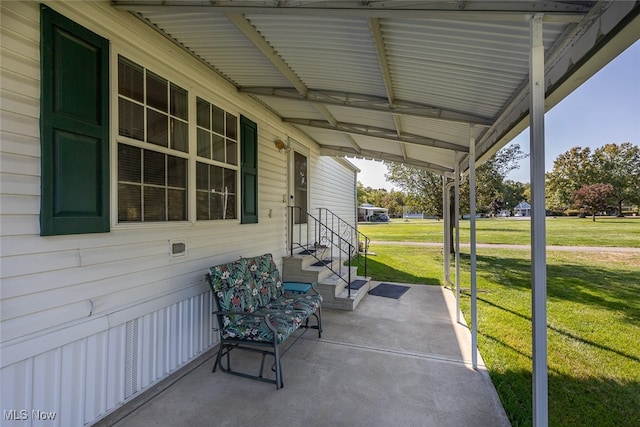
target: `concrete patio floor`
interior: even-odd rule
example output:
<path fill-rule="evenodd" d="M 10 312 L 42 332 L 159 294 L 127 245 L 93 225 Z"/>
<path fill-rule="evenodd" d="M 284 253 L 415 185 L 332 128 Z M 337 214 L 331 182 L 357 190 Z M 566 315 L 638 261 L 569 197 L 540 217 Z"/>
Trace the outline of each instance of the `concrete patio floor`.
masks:
<path fill-rule="evenodd" d="M 284 387 L 277 392 L 275 385 L 251 380 L 211 370 L 216 354 L 211 351 L 192 366 L 192 370 L 149 400 L 145 399 L 120 411 L 120 415 L 107 417 L 99 424 L 122 426 L 303 426 L 508 426 L 509 422 L 480 357 L 478 371 L 471 368 L 470 334 L 467 327 L 456 323 L 454 295 L 449 290 L 436 286 L 410 285 L 411 289 L 398 300 L 368 295 L 354 312 L 325 309 L 323 313 L 324 327 L 322 338 L 318 339 L 316 330 L 308 330 L 291 348 L 282 359 Z M 259 366 L 259 355 L 237 351 L 232 356 L 235 368 Z"/>

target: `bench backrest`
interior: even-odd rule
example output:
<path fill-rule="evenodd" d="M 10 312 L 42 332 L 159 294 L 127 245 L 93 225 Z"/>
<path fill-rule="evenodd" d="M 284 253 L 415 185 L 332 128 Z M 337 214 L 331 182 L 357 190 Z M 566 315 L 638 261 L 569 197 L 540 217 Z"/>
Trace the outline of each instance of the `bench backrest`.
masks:
<path fill-rule="evenodd" d="M 265 305 L 281 296 L 284 292 L 279 272 L 271 254 L 266 254 L 261 256 L 250 258 L 241 258 L 240 260 L 216 266 L 210 268 L 209 281 L 221 311 L 254 312 Z"/>
<path fill-rule="evenodd" d="M 259 306 L 262 307 L 282 296 L 284 291 L 279 271 L 273 259 L 273 255 L 269 253 L 256 257 L 243 259 L 246 263 L 246 267 L 249 275 L 255 282 L 258 293 Z"/>

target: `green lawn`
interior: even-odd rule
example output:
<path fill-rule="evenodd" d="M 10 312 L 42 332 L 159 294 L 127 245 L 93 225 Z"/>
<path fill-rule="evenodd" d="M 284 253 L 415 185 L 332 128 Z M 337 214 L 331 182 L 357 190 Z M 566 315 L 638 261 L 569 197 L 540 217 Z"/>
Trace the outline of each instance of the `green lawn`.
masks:
<path fill-rule="evenodd" d="M 594 246 L 617 247 L 640 247 L 640 217 L 615 218 L 611 217 L 600 217 L 594 222 L 589 218 L 565 217 L 560 218 L 548 217 L 546 222 L 547 244 L 555 246 Z M 374 240 L 388 241 L 443 242 L 443 222 L 432 220 L 412 220 L 406 221 L 396 218 L 389 223 L 359 224 L 359 230 Z M 488 218 L 476 220 L 476 234 L 478 243 L 501 244 L 530 244 L 530 220 L 526 219 L 502 218 Z M 469 220 L 460 220 L 460 227 L 461 242 L 469 242 Z"/>
<path fill-rule="evenodd" d="M 549 424 L 553 426 L 640 426 L 640 253 L 615 253 L 547 251 L 549 402 Z M 530 426 L 532 422 L 531 401 L 531 282 L 529 251 L 479 248 L 477 252 L 478 312 L 478 347 L 513 426 Z M 442 254 L 439 248 L 381 245 L 373 244 L 370 249 L 377 254 L 369 258 L 369 273 L 374 279 L 433 285 L 442 285 Z M 568 218 L 548 221 L 549 229 L 566 238 L 562 245 L 587 245 L 590 240 L 601 246 L 614 246 L 616 242 L 623 246 L 640 247 L 640 219 L 600 219 L 594 224 L 587 219 Z M 415 224 L 402 222 L 359 227 L 374 240 L 409 240 L 417 235 L 441 235 L 441 222 L 423 221 Z M 527 221 L 499 220 L 480 220 L 478 229 L 479 243 L 528 243 Z M 464 289 L 469 287 L 469 250 L 461 254 L 461 282 Z M 470 319 L 470 297 L 463 293 L 462 306 L 465 317 Z M 509 234 L 525 241 L 504 240 Z M 588 240 L 580 235 L 590 229 Z M 618 233 L 616 238 L 609 237 L 609 233 Z M 485 237 L 479 237 L 481 226 Z"/>

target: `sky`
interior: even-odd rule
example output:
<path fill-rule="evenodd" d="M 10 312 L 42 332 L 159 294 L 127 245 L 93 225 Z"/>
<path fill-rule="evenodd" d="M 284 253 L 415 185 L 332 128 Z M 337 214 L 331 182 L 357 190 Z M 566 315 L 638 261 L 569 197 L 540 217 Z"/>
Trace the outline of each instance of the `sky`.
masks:
<path fill-rule="evenodd" d="M 629 142 L 640 146 L 640 41 L 637 41 L 548 112 L 545 116 L 545 170 L 551 172 L 555 158 L 576 146 L 589 147 L 593 150 L 607 144 Z M 386 166 L 381 162 L 356 159 L 347 159 L 361 169 L 357 179 L 366 187 L 393 189 L 392 185 L 385 180 Z M 530 158 L 522 160 L 519 168 L 506 177 L 515 181 L 530 182 L 529 167 Z M 509 144 L 518 143 L 524 152 L 529 153 L 529 129 L 527 128 Z"/>

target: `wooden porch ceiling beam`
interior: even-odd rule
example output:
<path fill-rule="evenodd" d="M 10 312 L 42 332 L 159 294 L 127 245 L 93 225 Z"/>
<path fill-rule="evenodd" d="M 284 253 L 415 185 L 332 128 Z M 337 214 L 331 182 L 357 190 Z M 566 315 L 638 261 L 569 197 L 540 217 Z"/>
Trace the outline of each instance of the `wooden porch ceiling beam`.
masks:
<path fill-rule="evenodd" d="M 283 118 L 284 122 L 290 123 L 298 125 L 335 131 L 350 134 L 379 138 L 402 143 L 439 148 L 459 152 L 467 153 L 469 149 L 468 147 L 444 141 L 433 139 L 418 135 L 404 133 L 398 136 L 395 130 L 365 125 L 339 122 L 332 124 L 325 121 L 319 120 L 288 118 Z"/>
<path fill-rule="evenodd" d="M 240 92 L 254 95 L 312 102 L 329 105 L 335 105 L 394 114 L 424 118 L 429 118 L 455 122 L 485 126 L 490 126 L 493 122 L 487 118 L 445 109 L 436 106 L 395 99 L 391 104 L 388 98 L 365 94 L 309 89 L 305 95 L 292 88 L 264 87 L 241 87 Z"/>
<path fill-rule="evenodd" d="M 322 1 L 308 3 L 294 2 L 219 0 L 215 2 L 175 0 L 112 0 L 113 5 L 118 9 L 144 13 L 149 12 L 170 11 L 174 13 L 207 13 L 230 14 L 268 14 L 310 16 L 378 18 L 397 18 L 443 19 L 457 21 L 509 21 L 521 22 L 535 13 L 544 13 L 544 22 L 574 23 L 580 21 L 589 10 L 590 6 L 581 2 L 568 2 L 564 3 L 548 1 L 495 1 L 471 0 L 462 2 L 388 1 Z"/>

